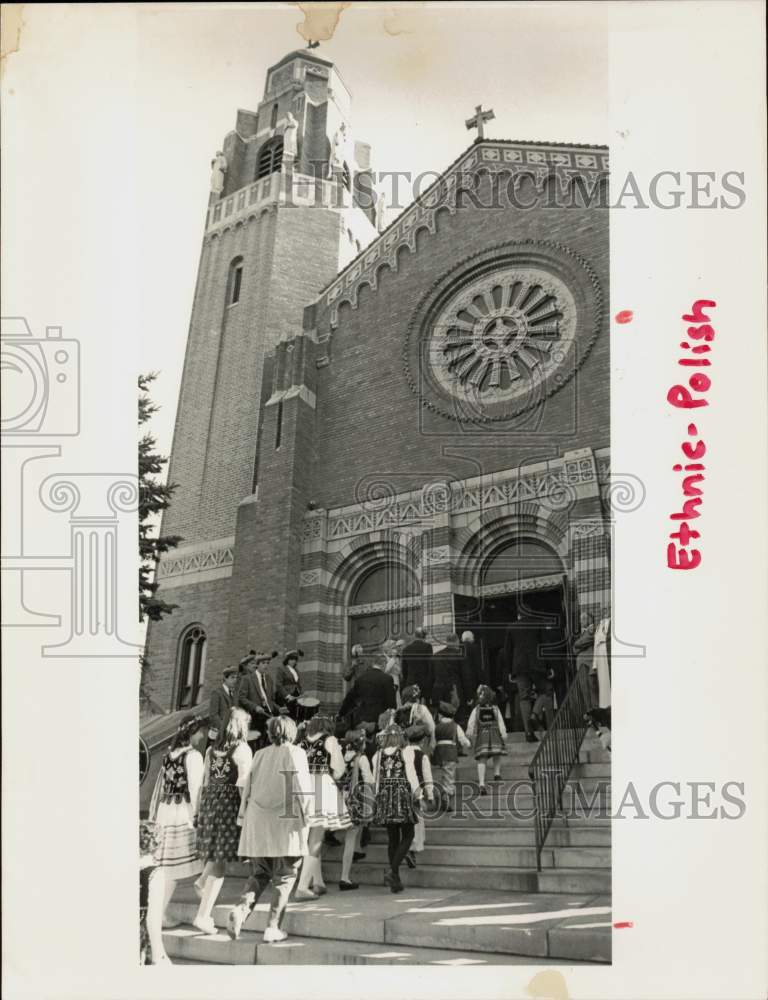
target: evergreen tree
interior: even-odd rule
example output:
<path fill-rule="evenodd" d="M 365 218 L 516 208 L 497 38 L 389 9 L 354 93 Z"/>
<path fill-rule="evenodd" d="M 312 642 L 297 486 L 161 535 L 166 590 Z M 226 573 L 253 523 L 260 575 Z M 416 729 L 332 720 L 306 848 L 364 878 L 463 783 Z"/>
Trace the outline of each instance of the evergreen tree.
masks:
<path fill-rule="evenodd" d="M 168 603 L 157 596 L 158 583 L 154 577 L 159 556 L 178 545 L 182 538 L 175 535 L 159 535 L 159 515 L 169 507 L 176 484 L 161 483 L 157 478 L 167 464 L 168 458 L 157 453 L 155 437 L 147 431 L 140 437 L 138 455 L 139 477 L 139 548 L 140 556 L 139 579 L 139 620 L 158 621 L 173 611 L 178 605 Z M 158 409 L 149 396 L 149 387 L 156 378 L 157 372 L 138 376 L 139 399 L 138 420 L 140 429 Z M 147 685 L 149 664 L 142 655 L 140 696 L 144 702 L 148 699 Z"/>

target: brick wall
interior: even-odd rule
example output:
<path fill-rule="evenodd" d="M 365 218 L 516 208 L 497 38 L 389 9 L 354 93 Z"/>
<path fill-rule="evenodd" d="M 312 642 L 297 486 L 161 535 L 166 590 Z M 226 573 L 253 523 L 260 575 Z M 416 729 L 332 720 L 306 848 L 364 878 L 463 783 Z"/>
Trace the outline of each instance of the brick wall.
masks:
<path fill-rule="evenodd" d="M 339 310 L 338 328 L 331 331 L 328 307 L 317 307 L 317 332 L 321 338 L 330 332 L 330 364 L 318 373 L 317 434 L 314 451 L 313 500 L 325 508 L 360 501 L 371 481 L 383 481 L 396 492 L 417 488 L 430 478 L 461 478 L 530 463 L 585 446 L 596 448 L 609 444 L 609 353 L 607 317 L 589 356 L 572 381 L 546 400 L 539 410 L 515 422 L 516 433 L 504 433 L 498 426 L 467 428 L 421 407 L 405 378 L 402 351 L 411 317 L 424 292 L 442 275 L 473 254 L 507 240 L 537 239 L 561 243 L 586 259 L 601 280 L 607 312 L 608 268 L 608 213 L 602 209 L 525 210 L 464 208 L 453 215 L 440 211 L 435 234 L 419 233 L 416 254 L 404 248 L 399 255 L 399 270 L 380 272 L 378 290 L 362 287 L 357 310 L 345 303 Z"/>

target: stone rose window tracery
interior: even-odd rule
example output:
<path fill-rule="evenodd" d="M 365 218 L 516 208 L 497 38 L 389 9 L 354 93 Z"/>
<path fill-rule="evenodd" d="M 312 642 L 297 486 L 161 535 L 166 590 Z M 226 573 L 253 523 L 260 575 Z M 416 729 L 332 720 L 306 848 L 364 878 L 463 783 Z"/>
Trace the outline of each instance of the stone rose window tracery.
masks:
<path fill-rule="evenodd" d="M 437 317 L 429 341 L 429 364 L 441 388 L 460 398 L 471 396 L 481 401 L 505 401 L 530 393 L 533 386 L 547 377 L 565 360 L 573 340 L 575 329 L 575 307 L 572 295 L 562 281 L 550 274 L 529 268 L 507 268 L 472 282 L 451 299 Z"/>
<path fill-rule="evenodd" d="M 464 259 L 427 289 L 414 310 L 403 345 L 404 375 L 409 386 L 422 406 L 445 418 L 465 423 L 505 422 L 540 407 L 546 399 L 563 388 L 573 377 L 586 358 L 606 320 L 599 279 L 585 259 L 563 244 L 527 239 L 499 244 Z"/>

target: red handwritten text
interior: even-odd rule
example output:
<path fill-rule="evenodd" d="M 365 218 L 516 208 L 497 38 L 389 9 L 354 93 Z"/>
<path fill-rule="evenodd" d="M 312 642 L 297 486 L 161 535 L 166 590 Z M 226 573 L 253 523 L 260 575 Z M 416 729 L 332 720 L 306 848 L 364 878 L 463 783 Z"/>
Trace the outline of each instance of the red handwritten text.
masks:
<path fill-rule="evenodd" d="M 701 460 L 706 453 L 706 444 L 700 437 L 696 424 L 690 423 L 687 428 L 688 438 L 699 438 L 695 441 L 684 440 L 680 446 L 685 462 L 673 465 L 673 471 L 682 473 L 681 487 L 683 499 L 680 510 L 671 514 L 670 518 L 677 529 L 669 534 L 670 541 L 667 546 L 667 564 L 670 569 L 690 570 L 699 566 L 702 560 L 700 549 L 690 547 L 691 541 L 700 538 L 700 532 L 691 527 L 689 522 L 699 518 L 702 499 L 705 466 Z M 685 367 L 711 367 L 710 344 L 716 334 L 704 310 L 717 306 L 713 300 L 696 300 L 690 313 L 682 316 L 683 321 L 699 325 L 688 326 L 688 339 L 679 346 L 691 353 L 677 361 L 679 365 Z M 667 394 L 667 401 L 677 408 L 690 409 L 709 405 L 707 398 L 696 398 L 708 392 L 712 380 L 703 372 L 696 372 L 689 377 L 687 385 L 674 385 Z M 702 342 L 691 345 L 690 341 Z"/>

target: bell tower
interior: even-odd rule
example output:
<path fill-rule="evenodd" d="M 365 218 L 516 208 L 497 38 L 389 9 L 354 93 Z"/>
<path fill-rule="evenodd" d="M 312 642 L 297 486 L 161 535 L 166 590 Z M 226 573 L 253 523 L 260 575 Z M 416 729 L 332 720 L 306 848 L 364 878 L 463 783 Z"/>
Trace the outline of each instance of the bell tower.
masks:
<path fill-rule="evenodd" d="M 301 334 L 303 309 L 377 234 L 369 146 L 353 138 L 350 94 L 334 64 L 305 49 L 288 54 L 267 71 L 263 97 L 255 111 L 238 109 L 234 126 L 211 161 L 211 187 L 193 303 L 169 468 L 169 480 L 179 485 L 164 519 L 162 532 L 183 536 L 183 542 L 162 561 L 157 572 L 161 591 L 178 610 L 148 630 L 147 653 L 154 679 L 156 701 L 176 709 L 181 688 L 180 634 L 193 623 L 205 632 L 207 661 L 220 663 L 238 505 L 258 491 L 257 472 L 263 408 L 271 388 L 270 357 L 278 344 Z"/>

